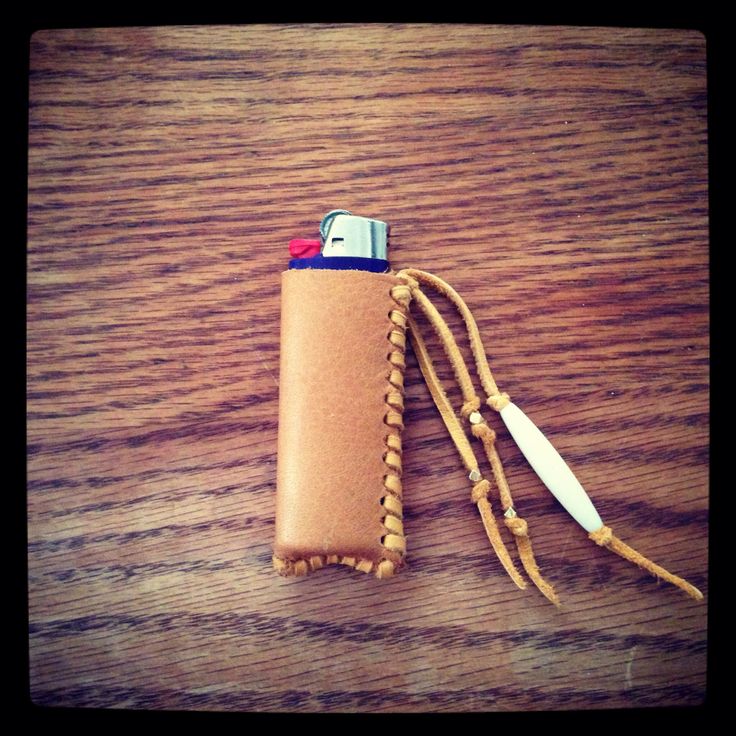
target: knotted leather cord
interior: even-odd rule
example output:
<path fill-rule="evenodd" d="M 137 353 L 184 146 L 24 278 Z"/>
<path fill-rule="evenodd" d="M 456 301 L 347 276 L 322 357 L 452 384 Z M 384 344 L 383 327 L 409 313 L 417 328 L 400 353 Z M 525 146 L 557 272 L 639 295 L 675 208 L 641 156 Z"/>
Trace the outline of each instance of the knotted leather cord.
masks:
<path fill-rule="evenodd" d="M 476 394 L 468 369 L 452 334 L 445 321 L 414 279 L 409 279 L 414 299 L 439 335 L 446 353 L 452 365 L 465 402 L 460 412 L 467 421 L 473 415 L 472 433 L 483 442 L 501 497 L 501 501 L 505 511 L 505 523 L 514 535 L 524 569 L 539 589 L 554 605 L 559 605 L 559 600 L 553 588 L 541 575 L 535 560 L 526 522 L 516 515 L 502 465 L 494 446 L 495 433 L 484 421 L 479 413 L 480 399 Z M 507 550 L 503 545 L 488 497 L 491 482 L 481 478 L 473 451 L 444 391 L 414 320 L 409 317 L 409 333 L 420 368 L 445 424 L 472 479 L 476 471 L 477 477 L 471 498 L 478 507 L 490 542 L 508 573 L 520 588 L 526 587 L 516 568 L 511 565 Z"/>
<path fill-rule="evenodd" d="M 703 593 L 694 586 L 682 578 L 673 574 L 642 555 L 615 536 L 610 528 L 604 525 L 599 529 L 589 534 L 589 538 L 598 544 L 614 552 L 625 559 L 634 563 L 656 577 L 672 584 L 679 588 L 696 600 L 703 600 Z"/>
<path fill-rule="evenodd" d="M 492 408 L 500 412 L 510 401 L 508 394 L 500 393 L 487 361 L 484 347 L 474 317 L 464 301 L 454 289 L 442 279 L 430 273 L 415 269 L 408 268 L 401 271 L 398 275 L 407 275 L 415 280 L 429 285 L 452 302 L 460 313 L 465 323 L 471 348 L 476 364 L 478 375 L 482 386 L 488 397 L 486 403 Z"/>
<path fill-rule="evenodd" d="M 465 402 L 460 412 L 466 420 L 475 419 L 470 424 L 472 434 L 481 441 L 498 488 L 506 526 L 514 536 L 522 563 L 529 576 L 541 592 L 555 605 L 559 605 L 559 599 L 552 585 L 543 578 L 537 565 L 528 531 L 528 523 L 517 514 L 499 455 L 495 446 L 496 434 L 479 412 L 480 400 L 476 394 L 462 356 L 444 320 L 421 290 L 417 284 L 415 288 L 424 298 L 419 297 L 418 302 L 437 331 L 455 371 Z M 415 283 L 420 281 L 429 285 L 452 302 L 457 308 L 464 320 L 481 383 L 488 396 L 487 404 L 499 412 L 510 402 L 508 394 L 500 392 L 486 360 L 485 351 L 476 322 L 464 301 L 450 285 L 432 274 L 416 269 L 405 269 L 400 275 L 408 275 Z M 427 310 L 423 309 L 427 303 L 431 305 Z"/>
<path fill-rule="evenodd" d="M 482 478 L 475 455 L 463 430 L 455 415 L 452 407 L 431 361 L 424 342 L 413 318 L 409 315 L 408 322 L 410 337 L 419 366 L 431 394 L 466 468 L 469 472 L 471 480 L 475 477 L 471 498 L 478 508 L 489 540 L 504 568 L 518 587 L 522 589 L 526 588 L 526 584 L 513 562 L 500 534 L 488 496 L 490 489 L 489 481 Z M 423 294 L 414 292 L 415 298 L 427 300 Z"/>
<path fill-rule="evenodd" d="M 414 296 L 437 332 L 454 370 L 465 401 L 461 413 L 467 419 L 473 414 L 479 417 L 480 400 L 475 394 L 462 356 L 452 335 L 443 319 L 419 287 L 418 282 L 429 285 L 452 302 L 463 317 L 481 383 L 487 395 L 486 404 L 498 412 L 510 403 L 509 395 L 499 391 L 488 364 L 485 351 L 475 319 L 464 301 L 450 285 L 431 273 L 409 268 L 401 270 L 397 275 L 407 280 Z M 506 516 L 506 523 L 514 534 L 525 569 L 542 593 L 555 604 L 559 603 L 553 588 L 541 578 L 532 553 L 526 522 L 518 517 L 513 509 L 511 496 L 495 446 L 495 433 L 480 416 L 480 422 L 472 423 L 471 431 L 482 442 L 492 468 Z M 703 594 L 686 580 L 669 572 L 617 538 L 609 527 L 605 525 L 587 535 L 591 540 L 644 569 L 654 576 L 676 586 L 696 600 L 703 600 Z M 414 321 L 410 320 L 410 336 L 418 357 L 421 352 L 429 362 L 426 347 L 416 331 Z M 459 425 L 450 407 L 450 415 L 439 409 L 454 440 L 457 430 L 451 430 L 448 421 Z M 444 392 L 434 371 L 429 375 L 422 369 L 428 384 L 436 380 L 442 395 Z M 436 393 L 430 388 L 434 398 Z"/>

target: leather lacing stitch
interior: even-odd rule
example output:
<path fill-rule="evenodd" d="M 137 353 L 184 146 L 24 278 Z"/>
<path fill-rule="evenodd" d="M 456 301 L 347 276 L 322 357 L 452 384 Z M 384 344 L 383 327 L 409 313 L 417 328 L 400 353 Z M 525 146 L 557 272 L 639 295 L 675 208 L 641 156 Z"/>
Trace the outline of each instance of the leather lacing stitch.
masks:
<path fill-rule="evenodd" d="M 370 560 L 348 556 L 334 555 L 320 555 L 294 560 L 290 560 L 273 555 L 273 564 L 276 571 L 281 575 L 286 577 L 297 576 L 304 576 L 327 565 L 334 564 L 343 564 L 354 568 L 364 572 L 371 572 L 373 568 L 373 564 Z"/>
<path fill-rule="evenodd" d="M 388 315 L 391 325 L 387 338 L 390 348 L 387 358 L 389 364 L 388 385 L 385 401 L 387 407 L 384 420 L 389 430 L 384 438 L 384 448 L 383 459 L 386 469 L 383 480 L 384 492 L 380 500 L 384 514 L 382 522 L 385 531 L 380 541 L 386 551 L 384 557 L 375 563 L 369 559 L 338 555 L 316 555 L 309 558 L 290 560 L 273 555 L 273 564 L 276 571 L 283 576 L 302 576 L 330 564 L 342 564 L 367 573 L 373 572 L 377 578 L 389 577 L 402 565 L 406 547 L 402 518 L 402 451 L 400 433 L 403 428 L 405 354 L 408 309 L 412 296 L 411 289 L 405 283 L 391 287 L 390 295 L 396 306 L 392 308 Z"/>
<path fill-rule="evenodd" d="M 402 517 L 402 450 L 400 433 L 403 428 L 405 357 L 406 343 L 406 330 L 409 304 L 412 297 L 411 290 L 408 285 L 400 284 L 391 287 L 390 296 L 396 305 L 389 313 L 388 317 L 391 323 L 388 340 L 391 347 L 388 357 L 390 366 L 388 378 L 389 387 L 385 399 L 387 407 L 384 422 L 390 430 L 385 437 L 385 450 L 383 458 L 386 466 L 386 472 L 384 476 L 384 494 L 380 500 L 384 511 L 383 524 L 386 533 L 381 538 L 381 543 L 390 555 L 376 564 L 375 573 L 378 578 L 391 576 L 402 563 L 406 548 Z"/>

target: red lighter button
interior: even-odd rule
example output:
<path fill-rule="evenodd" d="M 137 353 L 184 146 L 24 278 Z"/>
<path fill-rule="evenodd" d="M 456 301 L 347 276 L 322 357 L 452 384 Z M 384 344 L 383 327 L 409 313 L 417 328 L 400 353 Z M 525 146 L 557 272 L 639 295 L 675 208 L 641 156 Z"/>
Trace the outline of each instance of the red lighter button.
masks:
<path fill-rule="evenodd" d="M 299 239 L 292 239 L 289 243 L 289 251 L 292 258 L 309 258 L 318 254 L 321 249 L 321 240 Z"/>

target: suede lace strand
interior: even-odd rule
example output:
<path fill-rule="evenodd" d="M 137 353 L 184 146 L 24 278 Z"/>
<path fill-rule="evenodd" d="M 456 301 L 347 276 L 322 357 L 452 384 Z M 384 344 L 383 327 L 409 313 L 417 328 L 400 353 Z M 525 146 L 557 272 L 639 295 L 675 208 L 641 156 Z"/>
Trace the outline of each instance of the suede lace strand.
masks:
<path fill-rule="evenodd" d="M 451 286 L 435 275 L 416 269 L 409 268 L 398 272 L 397 276 L 404 278 L 411 289 L 415 300 L 437 333 L 454 371 L 464 399 L 461 415 L 470 422 L 472 434 L 480 440 L 492 469 L 504 512 L 506 525 L 514 535 L 522 562 L 527 573 L 544 595 L 552 602 L 560 605 L 553 587 L 543 579 L 536 564 L 528 535 L 528 525 L 515 511 L 509 488 L 495 445 L 496 435 L 479 412 L 480 400 L 476 394 L 461 352 L 445 321 L 420 287 L 420 283 L 429 286 L 446 298 L 456 307 L 464 321 L 480 381 L 487 395 L 486 404 L 499 413 L 510 403 L 508 394 L 500 392 L 491 371 L 475 319 L 464 301 Z M 474 457 L 469 465 L 465 436 L 432 365 L 424 342 L 419 334 L 414 320 L 409 317 L 410 337 L 421 369 L 431 393 L 452 438 L 465 464 L 469 469 L 478 467 Z M 640 567 L 656 577 L 674 585 L 696 600 L 702 600 L 703 595 L 697 588 L 682 578 L 672 574 L 617 538 L 607 525 L 588 534 L 590 539 Z M 480 511 L 490 540 L 500 557 L 494 538 L 497 526 L 486 519 L 490 514 L 490 503 Z M 487 495 L 490 484 L 485 479 L 474 486 L 472 497 L 474 502 Z M 457 439 L 461 433 L 464 440 Z"/>

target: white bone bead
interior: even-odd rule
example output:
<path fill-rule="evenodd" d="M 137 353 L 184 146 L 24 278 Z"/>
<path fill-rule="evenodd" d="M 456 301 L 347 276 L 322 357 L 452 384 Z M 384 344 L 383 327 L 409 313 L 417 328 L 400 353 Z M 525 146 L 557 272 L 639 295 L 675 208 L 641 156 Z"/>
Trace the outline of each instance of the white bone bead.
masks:
<path fill-rule="evenodd" d="M 526 458 L 539 477 L 561 504 L 586 531 L 591 532 L 596 531 L 602 527 L 603 523 L 590 498 L 568 466 L 546 437 L 514 403 L 510 403 L 501 410 L 500 414 L 510 433 Z"/>

